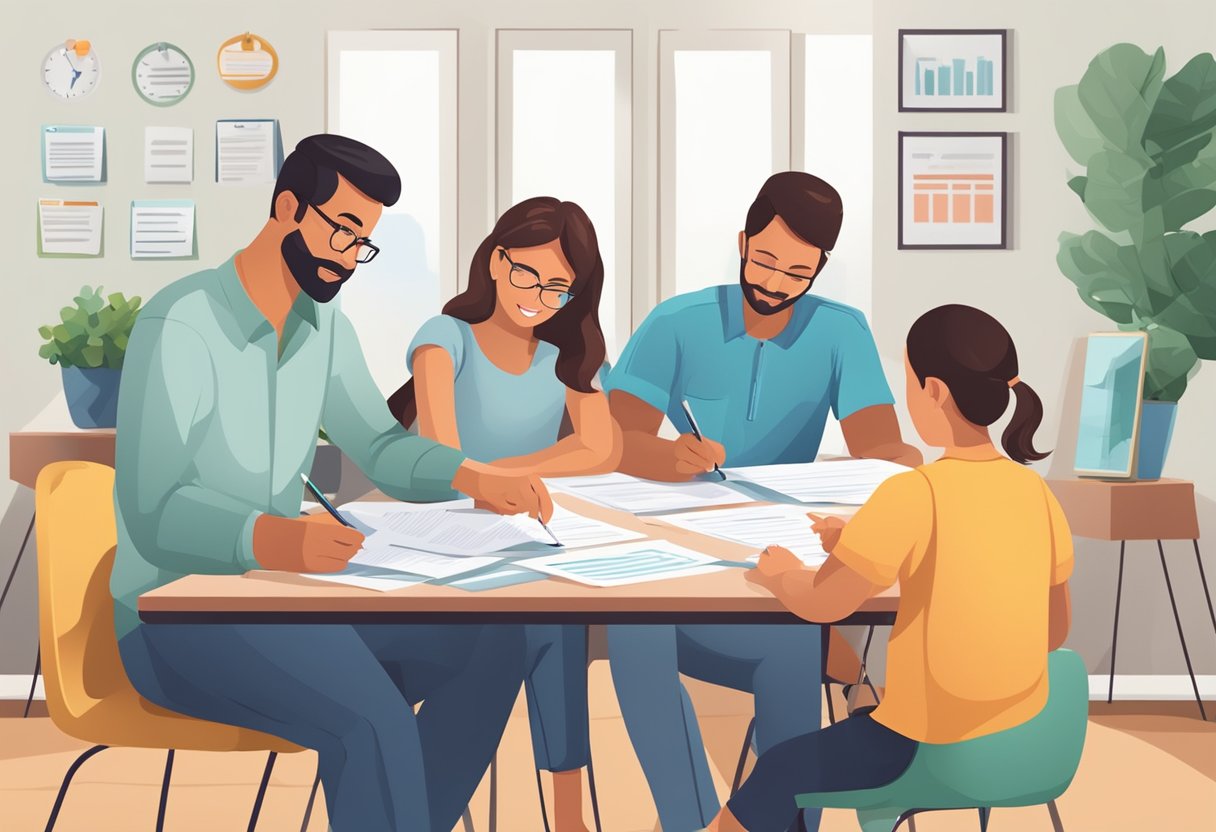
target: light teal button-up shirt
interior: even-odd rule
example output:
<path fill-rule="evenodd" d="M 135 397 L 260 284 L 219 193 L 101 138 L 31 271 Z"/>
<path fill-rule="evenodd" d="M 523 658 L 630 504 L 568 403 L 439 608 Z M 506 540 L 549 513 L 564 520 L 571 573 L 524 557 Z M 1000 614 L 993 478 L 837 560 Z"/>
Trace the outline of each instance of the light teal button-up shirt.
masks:
<path fill-rule="evenodd" d="M 365 363 L 353 326 L 335 303 L 317 304 L 302 293 L 286 320 L 281 347 L 275 330 L 248 297 L 231 259 L 218 268 L 193 274 L 158 291 L 141 312 L 126 351 L 118 407 L 115 500 L 118 542 L 111 583 L 119 639 L 139 624 L 135 605 L 140 594 L 190 573 L 237 574 L 259 567 L 252 551 L 253 524 L 261 513 L 297 517 L 302 494 L 300 474 L 311 469 L 319 426 L 386 493 L 401 500 L 430 501 L 452 498 L 451 481 L 465 457 L 461 453 L 405 431 L 393 418 Z"/>

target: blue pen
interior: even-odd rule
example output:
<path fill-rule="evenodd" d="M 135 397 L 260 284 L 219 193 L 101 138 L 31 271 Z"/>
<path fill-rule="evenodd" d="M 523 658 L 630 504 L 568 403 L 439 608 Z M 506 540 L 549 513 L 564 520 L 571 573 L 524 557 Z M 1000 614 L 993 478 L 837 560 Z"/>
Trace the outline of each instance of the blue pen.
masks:
<path fill-rule="evenodd" d="M 346 520 L 330 502 L 311 481 L 306 474 L 302 473 L 300 475 L 305 486 L 318 501 L 323 508 L 340 523 L 348 527 L 354 528 L 353 524 Z"/>

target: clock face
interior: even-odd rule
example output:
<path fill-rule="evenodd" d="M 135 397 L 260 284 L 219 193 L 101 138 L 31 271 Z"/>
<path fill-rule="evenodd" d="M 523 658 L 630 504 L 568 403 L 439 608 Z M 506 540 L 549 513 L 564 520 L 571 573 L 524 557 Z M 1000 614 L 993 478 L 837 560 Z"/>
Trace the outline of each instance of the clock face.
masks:
<path fill-rule="evenodd" d="M 77 49 L 61 44 L 52 49 L 44 59 L 42 79 L 45 87 L 57 97 L 67 100 L 79 99 L 91 93 L 97 86 L 100 80 L 100 66 L 96 53 L 90 48 L 86 47 L 83 54 Z"/>
<path fill-rule="evenodd" d="M 194 67 L 189 57 L 179 48 L 171 44 L 159 43 L 145 48 L 136 58 L 132 71 L 133 82 L 140 96 L 153 105 L 166 106 L 177 103 L 189 93 L 194 81 Z"/>

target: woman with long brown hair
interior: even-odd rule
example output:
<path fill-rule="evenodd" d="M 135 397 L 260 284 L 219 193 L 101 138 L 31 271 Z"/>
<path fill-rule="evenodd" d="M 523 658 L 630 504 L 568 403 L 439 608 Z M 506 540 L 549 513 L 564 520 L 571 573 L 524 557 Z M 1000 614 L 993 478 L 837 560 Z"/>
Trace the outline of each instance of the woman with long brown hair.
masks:
<path fill-rule="evenodd" d="M 472 258 L 467 289 L 446 304 L 442 314 L 424 323 L 408 349 L 407 363 L 414 377 L 389 399 L 390 409 L 406 427 L 415 427 L 420 435 L 459 449 L 473 459 L 549 477 L 603 472 L 614 469 L 619 453 L 619 436 L 597 379 L 605 360 L 605 344 L 597 314 L 605 273 L 593 225 L 578 204 L 537 196 L 507 209 Z M 526 689 L 537 769 L 554 772 L 555 825 L 558 832 L 583 831 L 581 770 L 589 763 L 585 627 L 531 624 L 527 629 L 529 674 Z M 561 437 L 563 421 L 569 421 L 569 434 Z"/>

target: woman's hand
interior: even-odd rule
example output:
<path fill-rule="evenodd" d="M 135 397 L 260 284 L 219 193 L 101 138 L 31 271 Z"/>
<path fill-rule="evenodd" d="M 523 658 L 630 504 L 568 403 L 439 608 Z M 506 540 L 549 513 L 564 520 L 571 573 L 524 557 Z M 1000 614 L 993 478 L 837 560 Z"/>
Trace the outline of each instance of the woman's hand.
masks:
<path fill-rule="evenodd" d="M 839 541 L 846 522 L 838 516 L 821 516 L 810 512 L 806 516 L 813 521 L 812 529 L 820 538 L 824 550 L 829 553 L 833 552 Z"/>
<path fill-rule="evenodd" d="M 804 566 L 800 560 L 790 551 L 778 546 L 769 546 L 760 553 L 759 561 L 756 568 L 748 571 L 745 577 L 748 581 L 770 589 L 777 584 L 786 572 L 803 570 Z"/>

